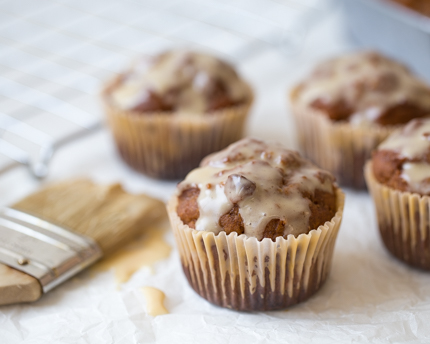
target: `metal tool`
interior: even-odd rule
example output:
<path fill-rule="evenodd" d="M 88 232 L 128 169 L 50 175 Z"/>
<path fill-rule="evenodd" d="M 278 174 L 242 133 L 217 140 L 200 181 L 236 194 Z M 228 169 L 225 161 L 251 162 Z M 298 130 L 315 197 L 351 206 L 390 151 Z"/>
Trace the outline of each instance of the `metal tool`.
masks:
<path fill-rule="evenodd" d="M 40 282 L 44 294 L 48 291 L 93 263 L 102 256 L 102 251 L 94 240 L 26 213 L 10 208 L 2 208 L 0 212 L 0 262 L 36 278 Z"/>

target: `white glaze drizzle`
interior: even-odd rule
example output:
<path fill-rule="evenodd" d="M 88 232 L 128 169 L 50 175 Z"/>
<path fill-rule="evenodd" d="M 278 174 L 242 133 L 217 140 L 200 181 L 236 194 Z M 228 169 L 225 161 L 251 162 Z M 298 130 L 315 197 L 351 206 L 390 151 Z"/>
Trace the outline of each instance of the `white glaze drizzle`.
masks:
<path fill-rule="evenodd" d="M 378 148 L 378 150 L 392 150 L 398 152 L 403 157 L 410 159 L 419 158 L 429 150 L 430 146 L 430 120 L 417 119 L 410 122 L 404 127 L 396 131 L 387 138 Z"/>
<path fill-rule="evenodd" d="M 342 99 L 356 110 L 348 120 L 354 125 L 367 126 L 372 125 L 382 113 L 393 106 L 407 101 L 418 105 L 423 108 L 430 108 L 430 89 L 401 64 L 397 62 L 373 52 L 356 52 L 325 61 L 317 66 L 314 71 L 301 85 L 297 100 L 298 103 L 307 106 L 317 99 L 324 99 L 331 102 Z M 386 77 L 394 77 L 396 85 L 390 89 L 377 88 Z M 378 63 L 373 62 L 376 57 Z"/>
<path fill-rule="evenodd" d="M 430 119 L 415 119 L 402 128 L 393 133 L 383 142 L 378 146 L 378 150 L 382 150 L 393 151 L 399 154 L 400 158 L 404 158 L 407 160 L 401 165 L 402 171 L 400 176 L 408 183 L 412 192 L 417 192 L 422 194 L 426 194 L 430 193 L 430 184 L 428 179 L 430 178 L 430 165 L 425 159 L 427 154 L 430 153 Z"/>
<path fill-rule="evenodd" d="M 423 162 L 418 163 L 404 163 L 403 168 L 401 176 L 404 180 L 408 182 L 411 191 L 423 194 L 430 194 L 430 181 L 429 183 L 430 175 L 430 164 Z"/>
<path fill-rule="evenodd" d="M 133 109 L 148 97 L 148 92 L 152 91 L 161 96 L 172 90 L 179 90 L 180 94 L 176 110 L 178 114 L 195 114 L 204 113 L 207 108 L 208 97 L 207 90 L 209 80 L 219 80 L 226 86 L 229 97 L 234 101 L 241 101 L 247 99 L 250 95 L 248 86 L 238 76 L 230 65 L 212 56 L 200 53 L 195 53 L 183 50 L 169 51 L 151 59 L 143 59 L 137 62 L 127 74 L 124 80 L 111 90 L 110 96 L 113 102 L 122 109 Z"/>
<path fill-rule="evenodd" d="M 269 221 L 273 219 L 280 219 L 286 222 L 284 235 L 292 234 L 297 235 L 309 232 L 309 222 L 310 214 L 309 201 L 303 197 L 302 192 L 308 192 L 312 194 L 317 188 L 327 192 L 334 193 L 332 176 L 317 168 L 306 160 L 300 157 L 298 153 L 285 149 L 280 145 L 247 138 L 230 145 L 227 149 L 209 156 L 202 162 L 201 167 L 193 170 L 179 186 L 178 194 L 188 187 L 199 187 L 200 193 L 197 201 L 200 215 L 196 223 L 196 229 L 219 233 L 222 229 L 219 223 L 219 218 L 233 208 L 232 193 L 245 196 L 237 202 L 244 226 L 246 235 L 261 239 L 265 228 Z M 226 190 L 226 183 L 233 183 L 230 190 Z M 283 186 L 283 177 L 289 181 Z M 323 177 L 323 182 L 318 178 L 318 174 Z M 255 183 L 255 190 L 249 189 Z"/>

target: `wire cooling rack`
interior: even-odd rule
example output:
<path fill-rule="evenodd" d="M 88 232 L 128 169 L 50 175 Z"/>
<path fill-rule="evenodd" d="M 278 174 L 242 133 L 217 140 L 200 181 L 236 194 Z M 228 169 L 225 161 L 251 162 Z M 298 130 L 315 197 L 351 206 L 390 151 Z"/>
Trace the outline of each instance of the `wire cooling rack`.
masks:
<path fill-rule="evenodd" d="M 270 49 L 288 55 L 300 48 L 307 32 L 332 6 L 331 0 L 199 0 L 191 1 L 155 0 L 0 0 L 0 173 L 20 165 L 26 165 L 34 176 L 41 178 L 47 174 L 50 157 L 62 146 L 101 127 L 102 116 L 97 97 L 101 83 L 126 66 L 132 59 L 141 54 L 150 55 L 165 49 L 177 46 L 184 46 L 211 51 L 235 63 L 255 56 Z"/>

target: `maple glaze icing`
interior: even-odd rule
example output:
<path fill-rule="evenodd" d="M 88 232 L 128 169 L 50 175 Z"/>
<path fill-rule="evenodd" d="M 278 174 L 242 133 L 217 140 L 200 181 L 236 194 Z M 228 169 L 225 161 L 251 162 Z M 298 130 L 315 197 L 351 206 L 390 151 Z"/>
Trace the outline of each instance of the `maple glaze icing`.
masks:
<path fill-rule="evenodd" d="M 409 159 L 421 158 L 426 153 L 430 147 L 430 120 L 418 119 L 410 122 L 404 127 L 396 131 L 387 138 L 378 148 L 380 150 L 392 150 L 397 152 L 402 156 Z"/>
<path fill-rule="evenodd" d="M 422 163 L 407 163 L 403 164 L 403 168 L 402 172 L 401 177 L 409 183 L 412 192 L 416 192 L 424 194 L 430 194 L 430 164 L 426 162 Z"/>
<path fill-rule="evenodd" d="M 377 121 L 384 112 L 395 106 L 407 103 L 414 104 L 424 109 L 430 109 L 430 88 L 410 72 L 404 65 L 374 52 L 367 51 L 351 53 L 322 62 L 315 69 L 311 75 L 300 84 L 295 101 L 305 107 L 309 106 L 317 101 L 328 104 L 342 103 L 346 108 L 350 109 L 350 115 L 346 120 L 355 125 L 368 126 Z"/>
<path fill-rule="evenodd" d="M 387 138 L 378 148 L 378 150 L 387 150 L 396 152 L 404 160 L 401 167 L 401 176 L 410 186 L 412 192 L 417 192 L 422 194 L 426 194 L 430 193 L 430 164 L 428 160 L 428 155 L 430 152 L 430 119 L 417 119 L 410 122 L 404 127 L 396 131 Z"/>
<path fill-rule="evenodd" d="M 169 313 L 164 305 L 165 295 L 162 291 L 156 288 L 147 286 L 141 289 L 143 293 L 146 300 L 146 306 L 148 315 L 154 316 L 164 315 Z"/>
<path fill-rule="evenodd" d="M 297 235 L 309 232 L 309 220 L 311 213 L 308 199 L 304 197 L 303 193 L 313 194 L 316 189 L 331 193 L 335 193 L 334 179 L 329 173 L 321 170 L 295 152 L 284 148 L 278 143 L 268 143 L 254 139 L 246 138 L 231 145 L 224 150 L 206 157 L 202 162 L 200 167 L 190 172 L 184 181 L 179 184 L 177 194 L 190 187 L 197 187 L 201 190 L 197 200 L 200 215 L 195 226 L 196 230 L 210 231 L 218 234 L 222 229 L 219 222 L 220 217 L 230 211 L 235 203 L 239 206 L 239 212 L 243 220 L 244 234 L 261 240 L 266 225 L 273 219 L 279 219 L 285 222 L 284 238 L 290 234 Z"/>
<path fill-rule="evenodd" d="M 197 53 L 183 50 L 165 52 L 153 58 L 142 59 L 135 64 L 128 73 L 124 74 L 122 81 L 111 90 L 110 97 L 114 104 L 123 110 L 131 110 L 150 97 L 150 93 L 157 95 L 158 99 L 168 99 L 174 91 L 175 95 L 172 106 L 177 114 L 197 114 L 206 112 L 213 91 L 214 83 L 222 85 L 222 90 L 234 104 L 250 98 L 250 89 L 229 64 L 212 56 L 201 53 Z"/>

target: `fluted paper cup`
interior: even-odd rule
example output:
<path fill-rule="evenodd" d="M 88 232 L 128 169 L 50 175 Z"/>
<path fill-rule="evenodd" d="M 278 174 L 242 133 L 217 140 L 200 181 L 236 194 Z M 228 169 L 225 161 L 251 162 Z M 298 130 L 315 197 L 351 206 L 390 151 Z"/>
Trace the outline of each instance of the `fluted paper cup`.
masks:
<path fill-rule="evenodd" d="M 374 176 L 372 168 L 372 162 L 367 162 L 365 169 L 366 181 L 375 205 L 379 229 L 382 240 L 389 252 L 402 261 L 412 266 L 427 270 L 430 270 L 430 197 L 413 193 L 400 191 L 388 187 L 378 182 Z"/>
<path fill-rule="evenodd" d="M 366 184 L 364 178 L 363 171 L 364 165 L 367 160 L 371 158 L 371 152 L 375 148 L 391 133 L 399 126 L 374 126 L 366 127 L 354 126 L 346 122 L 335 122 L 330 120 L 320 111 L 294 104 L 294 100 L 292 100 L 292 113 L 297 126 L 299 146 L 304 155 L 310 159 L 320 167 L 331 172 L 336 176 L 337 180 L 340 185 L 352 187 L 358 189 L 366 189 Z"/>
<path fill-rule="evenodd" d="M 344 203 L 344 195 L 339 188 L 336 193 L 338 210 L 332 220 L 305 234 L 301 234 L 297 238 L 290 234 L 287 239 L 279 236 L 275 242 L 267 238 L 261 241 L 243 234 L 238 236 L 235 232 L 226 235 L 225 231 L 217 234 L 192 229 L 183 223 L 176 212 L 177 196 L 173 196 L 168 204 L 168 212 L 178 248 L 183 269 L 190 285 L 199 295 L 210 302 L 219 306 L 242 311 L 262 311 L 282 309 L 306 300 L 322 286 L 329 274 L 335 242 L 341 222 Z"/>

